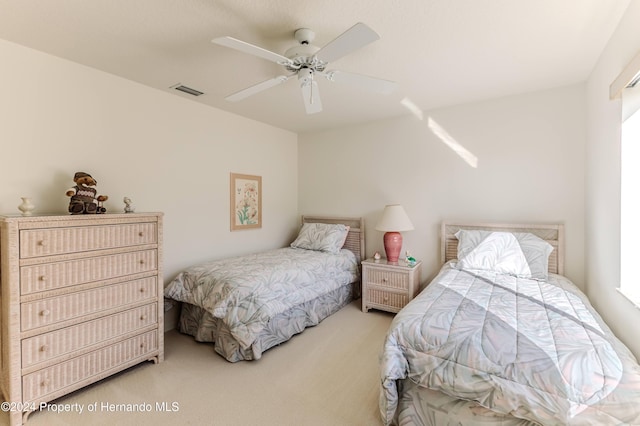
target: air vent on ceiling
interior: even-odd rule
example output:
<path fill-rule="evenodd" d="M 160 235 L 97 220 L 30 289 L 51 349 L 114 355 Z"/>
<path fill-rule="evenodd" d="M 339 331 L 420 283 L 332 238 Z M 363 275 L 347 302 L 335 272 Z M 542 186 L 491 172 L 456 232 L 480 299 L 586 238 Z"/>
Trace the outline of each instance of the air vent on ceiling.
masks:
<path fill-rule="evenodd" d="M 178 84 L 170 87 L 174 89 L 195 96 L 199 96 L 204 94 L 205 93 L 181 84 Z"/>

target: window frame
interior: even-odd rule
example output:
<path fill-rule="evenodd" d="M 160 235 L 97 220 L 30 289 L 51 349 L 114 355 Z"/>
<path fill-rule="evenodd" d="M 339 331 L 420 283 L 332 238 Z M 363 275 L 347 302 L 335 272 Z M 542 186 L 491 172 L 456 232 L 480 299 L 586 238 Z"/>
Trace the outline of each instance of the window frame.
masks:
<path fill-rule="evenodd" d="M 610 86 L 610 100 L 621 99 L 621 106 L 620 156 L 620 245 L 620 282 L 616 290 L 640 309 L 640 283 L 633 283 L 625 282 L 625 275 L 627 258 L 626 251 L 630 249 L 631 245 L 625 230 L 629 231 L 629 215 L 627 206 L 628 200 L 628 191 L 629 185 L 622 179 L 629 179 L 628 174 L 624 169 L 626 161 L 624 155 L 625 146 L 629 145 L 629 126 L 638 125 L 638 139 L 640 144 L 640 52 L 633 59 L 623 70 Z M 634 225 L 633 230 L 636 241 L 640 241 L 640 225 Z M 628 123 L 626 130 L 624 123 L 628 120 L 633 120 Z M 627 102 L 625 106 L 625 93 Z"/>

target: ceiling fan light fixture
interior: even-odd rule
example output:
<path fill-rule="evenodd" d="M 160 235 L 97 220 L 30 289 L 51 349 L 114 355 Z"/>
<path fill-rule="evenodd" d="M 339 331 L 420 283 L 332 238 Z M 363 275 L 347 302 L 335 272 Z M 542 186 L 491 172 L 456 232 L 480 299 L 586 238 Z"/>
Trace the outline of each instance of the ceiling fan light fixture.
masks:
<path fill-rule="evenodd" d="M 301 86 L 307 84 L 311 81 L 313 81 L 313 75 L 314 73 L 312 69 L 308 68 L 303 68 L 298 71 L 297 77 L 300 82 Z"/>

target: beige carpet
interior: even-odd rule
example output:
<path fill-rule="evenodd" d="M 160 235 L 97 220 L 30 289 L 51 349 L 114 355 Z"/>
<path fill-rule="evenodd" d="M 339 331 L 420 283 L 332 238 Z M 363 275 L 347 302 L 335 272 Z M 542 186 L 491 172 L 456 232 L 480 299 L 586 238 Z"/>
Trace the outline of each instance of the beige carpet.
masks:
<path fill-rule="evenodd" d="M 64 413 L 42 411 L 31 414 L 27 422 L 28 426 L 87 425 L 304 425 L 381 425 L 378 409 L 379 381 L 378 357 L 393 314 L 377 311 L 361 312 L 359 299 L 315 327 L 307 329 L 288 342 L 267 351 L 259 361 L 230 363 L 215 353 L 211 344 L 196 343 L 191 337 L 172 331 L 165 334 L 165 362 L 160 364 L 144 363 L 108 379 L 55 401 L 51 408 L 63 408 L 66 403 L 72 411 Z M 114 412 L 118 405 L 139 404 L 146 412 Z M 0 413 L 0 424 L 8 424 L 7 413 Z"/>

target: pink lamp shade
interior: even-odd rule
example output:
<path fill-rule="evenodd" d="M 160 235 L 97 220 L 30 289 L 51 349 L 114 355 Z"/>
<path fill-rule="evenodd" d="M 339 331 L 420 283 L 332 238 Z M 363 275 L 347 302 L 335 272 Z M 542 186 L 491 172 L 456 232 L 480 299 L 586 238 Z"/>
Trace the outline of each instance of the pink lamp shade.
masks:
<path fill-rule="evenodd" d="M 382 217 L 375 229 L 380 231 L 384 231 L 384 245 L 387 261 L 393 263 L 397 262 L 402 248 L 402 236 L 399 232 L 413 230 L 414 228 L 404 209 L 401 205 L 386 205 Z"/>

